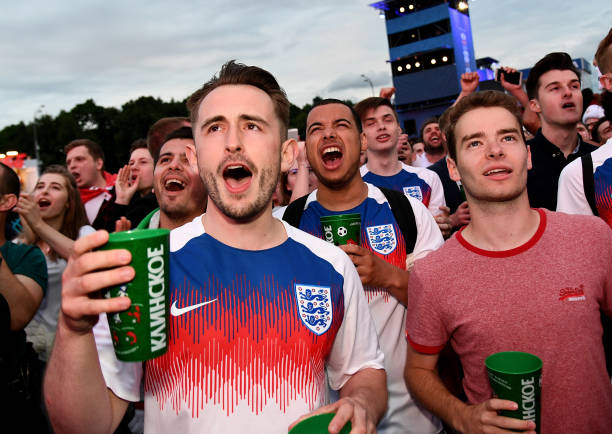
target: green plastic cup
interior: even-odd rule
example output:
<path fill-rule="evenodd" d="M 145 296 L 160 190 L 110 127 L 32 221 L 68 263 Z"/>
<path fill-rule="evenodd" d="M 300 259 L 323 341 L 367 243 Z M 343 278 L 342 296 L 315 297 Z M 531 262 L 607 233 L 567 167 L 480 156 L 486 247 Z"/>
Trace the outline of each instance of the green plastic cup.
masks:
<path fill-rule="evenodd" d="M 329 424 L 335 415 L 335 413 L 324 413 L 307 418 L 300 422 L 289 431 L 289 434 L 328 434 L 329 432 L 328 428 Z M 352 428 L 350 420 L 340 431 L 340 434 L 349 434 Z"/>
<path fill-rule="evenodd" d="M 539 433 L 541 408 L 540 406 L 542 359 L 530 353 L 510 351 L 496 353 L 486 358 L 485 363 L 488 373 L 490 383 L 496 397 L 515 402 L 520 406 L 516 411 L 500 411 L 503 416 L 536 422 L 536 429 Z"/>
<path fill-rule="evenodd" d="M 169 273 L 168 257 L 169 249 L 169 230 L 165 229 L 138 230 L 110 233 L 108 242 L 100 250 L 127 249 L 132 253 L 131 265 L 135 271 L 135 279 L 122 285 L 109 288 L 105 295 L 108 298 L 126 296 L 130 297 L 132 303 L 128 310 L 107 315 L 115 352 L 118 359 L 123 361 L 138 362 L 152 359 L 166 353 L 168 346 L 169 298 L 168 289 L 169 283 L 168 279 Z"/>
<path fill-rule="evenodd" d="M 327 241 L 336 245 L 353 244 L 360 245 L 361 225 L 361 217 L 359 213 L 354 213 L 350 214 L 346 214 L 323 216 L 320 219 L 323 238 Z"/>

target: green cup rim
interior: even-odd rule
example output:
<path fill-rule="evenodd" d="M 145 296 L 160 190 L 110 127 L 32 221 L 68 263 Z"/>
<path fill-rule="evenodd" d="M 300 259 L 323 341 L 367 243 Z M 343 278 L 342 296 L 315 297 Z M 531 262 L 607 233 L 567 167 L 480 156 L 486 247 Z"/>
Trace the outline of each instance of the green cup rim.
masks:
<path fill-rule="evenodd" d="M 485 360 L 485 366 L 492 371 L 508 375 L 522 375 L 536 372 L 542 369 L 543 363 L 539 357 L 530 353 L 518 351 L 502 351 L 504 352 L 499 352 L 489 355 Z M 528 363 L 533 364 L 533 366 L 521 370 L 517 369 L 500 368 L 491 365 L 497 362 L 497 358 L 508 357 L 520 357 L 524 360 L 528 360 Z"/>
<path fill-rule="evenodd" d="M 129 241 L 147 239 L 167 235 L 171 232 L 169 229 L 159 228 L 161 229 L 136 229 L 127 231 L 115 232 L 109 234 L 109 238 L 108 243 Z"/>
<path fill-rule="evenodd" d="M 312 428 L 323 428 L 327 433 L 327 427 L 335 415 L 332 411 L 331 413 L 324 413 L 315 415 L 307 418 L 303 420 L 296 425 L 290 430 L 288 434 L 295 434 L 310 433 Z M 348 423 L 342 428 L 340 432 L 341 434 L 350 432 L 348 428 L 350 422 L 346 422 Z M 313 423 L 315 426 L 313 427 Z"/>
<path fill-rule="evenodd" d="M 347 214 L 338 214 L 322 216 L 320 218 L 321 221 L 325 221 L 330 220 L 330 221 L 341 220 L 351 220 L 356 219 L 361 220 L 361 214 L 359 213 L 351 213 Z"/>

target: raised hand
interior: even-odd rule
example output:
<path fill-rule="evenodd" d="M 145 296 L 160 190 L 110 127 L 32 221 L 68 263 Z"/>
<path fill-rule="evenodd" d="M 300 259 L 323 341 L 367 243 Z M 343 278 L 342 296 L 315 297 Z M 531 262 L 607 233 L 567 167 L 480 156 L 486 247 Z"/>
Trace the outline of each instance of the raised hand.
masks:
<path fill-rule="evenodd" d="M 125 165 L 118 171 L 117 178 L 115 182 L 115 186 L 116 198 L 115 203 L 122 205 L 128 205 L 130 201 L 136 192 L 138 185 L 138 176 L 133 180 L 131 180 L 131 170 L 129 166 Z"/>

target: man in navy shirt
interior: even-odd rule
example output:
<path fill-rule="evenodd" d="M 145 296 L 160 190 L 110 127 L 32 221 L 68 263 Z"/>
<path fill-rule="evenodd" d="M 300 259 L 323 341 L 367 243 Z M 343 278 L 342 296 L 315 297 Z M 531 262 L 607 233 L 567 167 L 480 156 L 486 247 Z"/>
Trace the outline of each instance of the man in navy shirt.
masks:
<path fill-rule="evenodd" d="M 541 128 L 533 139 L 527 142 L 531 151 L 532 168 L 528 172 L 527 187 L 530 205 L 535 208 L 546 208 L 553 211 L 557 209 L 557 192 L 560 173 L 567 164 L 575 159 L 596 149 L 593 145 L 583 142 L 577 131 L 577 125 L 580 120 L 583 102 L 581 90 L 580 75 L 568 53 L 550 53 L 540 60 L 531 70 L 526 83 L 527 93 L 530 100 L 530 107 L 540 118 Z"/>

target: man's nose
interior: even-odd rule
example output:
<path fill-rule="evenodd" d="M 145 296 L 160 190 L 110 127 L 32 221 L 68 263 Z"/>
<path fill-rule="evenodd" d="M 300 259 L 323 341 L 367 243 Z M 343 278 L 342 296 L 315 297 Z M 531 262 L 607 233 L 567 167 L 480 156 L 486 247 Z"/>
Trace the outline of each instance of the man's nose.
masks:
<path fill-rule="evenodd" d="M 501 156 L 504 155 L 503 148 L 500 143 L 496 140 L 492 140 L 487 143 L 487 155 L 492 158 L 496 158 Z"/>
<path fill-rule="evenodd" d="M 226 137 L 225 150 L 231 153 L 243 151 L 242 139 L 240 133 L 239 128 L 235 127 L 230 127 L 228 133 Z"/>
<path fill-rule="evenodd" d="M 334 128 L 330 126 L 331 127 L 326 127 L 324 130 L 324 138 L 335 138 L 336 136 L 336 132 Z"/>

